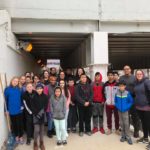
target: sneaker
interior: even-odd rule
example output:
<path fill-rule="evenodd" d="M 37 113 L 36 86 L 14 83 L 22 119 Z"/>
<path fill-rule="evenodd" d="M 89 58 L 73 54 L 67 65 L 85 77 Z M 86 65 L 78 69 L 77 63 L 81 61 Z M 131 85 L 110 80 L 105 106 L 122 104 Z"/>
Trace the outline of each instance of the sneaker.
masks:
<path fill-rule="evenodd" d="M 30 145 L 31 143 L 31 139 L 28 138 L 26 144 L 26 145 Z"/>
<path fill-rule="evenodd" d="M 97 132 L 98 132 L 98 128 L 93 128 L 92 132 L 93 134 Z"/>
<path fill-rule="evenodd" d="M 68 127 L 67 132 L 70 133 L 71 129 L 69 128 Z"/>
<path fill-rule="evenodd" d="M 119 129 L 114 132 L 118 135 L 120 135 L 120 133 Z"/>
<path fill-rule="evenodd" d="M 80 132 L 79 135 L 81 137 L 83 137 L 83 132 Z"/>
<path fill-rule="evenodd" d="M 108 135 L 112 134 L 112 130 L 111 129 L 107 129 L 109 130 L 106 132 L 106 135 Z"/>
<path fill-rule="evenodd" d="M 24 143 L 24 141 L 22 137 L 19 139 L 19 144 L 23 145 Z"/>
<path fill-rule="evenodd" d="M 150 142 L 146 147 L 147 150 L 150 150 Z"/>
<path fill-rule="evenodd" d="M 67 141 L 65 139 L 62 143 L 63 145 L 67 145 Z"/>
<path fill-rule="evenodd" d="M 120 142 L 125 142 L 126 140 L 126 138 L 125 137 L 121 137 Z"/>
<path fill-rule="evenodd" d="M 76 128 L 72 128 L 72 132 L 75 133 L 76 133 Z"/>
<path fill-rule="evenodd" d="M 90 136 L 93 134 L 90 132 L 86 132 L 87 135 Z"/>
<path fill-rule="evenodd" d="M 102 134 L 105 134 L 105 132 L 103 128 L 101 126 L 100 131 Z"/>
<path fill-rule="evenodd" d="M 61 141 L 57 141 L 57 145 L 59 146 L 63 143 Z"/>
<path fill-rule="evenodd" d="M 132 139 L 130 138 L 128 139 L 127 140 L 128 144 L 131 145 L 133 144 Z"/>
<path fill-rule="evenodd" d="M 139 139 L 138 138 L 137 143 L 142 143 L 149 144 L 149 142 L 148 138 L 145 138 L 143 137 Z"/>

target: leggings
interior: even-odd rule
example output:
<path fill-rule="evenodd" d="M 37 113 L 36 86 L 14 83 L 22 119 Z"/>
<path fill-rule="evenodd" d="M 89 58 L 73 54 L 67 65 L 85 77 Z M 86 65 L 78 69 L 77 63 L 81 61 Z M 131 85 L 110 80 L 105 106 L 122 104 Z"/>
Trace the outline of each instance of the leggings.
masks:
<path fill-rule="evenodd" d="M 34 127 L 34 141 L 37 141 L 38 140 L 38 136 L 40 136 L 40 141 L 43 141 L 44 131 L 44 124 L 35 124 Z"/>

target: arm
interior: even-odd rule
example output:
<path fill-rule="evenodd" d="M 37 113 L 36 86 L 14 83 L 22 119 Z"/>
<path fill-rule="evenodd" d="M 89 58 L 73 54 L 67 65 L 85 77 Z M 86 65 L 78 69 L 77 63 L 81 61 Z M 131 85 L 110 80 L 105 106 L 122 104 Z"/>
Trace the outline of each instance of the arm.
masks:
<path fill-rule="evenodd" d="M 63 97 L 63 111 L 65 115 L 66 113 L 66 99 L 64 95 Z"/>

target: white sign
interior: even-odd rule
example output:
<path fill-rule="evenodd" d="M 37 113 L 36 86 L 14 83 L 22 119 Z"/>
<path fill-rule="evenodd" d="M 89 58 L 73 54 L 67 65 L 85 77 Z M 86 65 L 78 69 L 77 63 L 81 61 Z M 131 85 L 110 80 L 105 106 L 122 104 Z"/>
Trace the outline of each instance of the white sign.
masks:
<path fill-rule="evenodd" d="M 61 68 L 60 67 L 60 60 L 58 59 L 48 59 L 47 62 L 47 67 L 50 68 L 55 67 L 57 69 Z"/>

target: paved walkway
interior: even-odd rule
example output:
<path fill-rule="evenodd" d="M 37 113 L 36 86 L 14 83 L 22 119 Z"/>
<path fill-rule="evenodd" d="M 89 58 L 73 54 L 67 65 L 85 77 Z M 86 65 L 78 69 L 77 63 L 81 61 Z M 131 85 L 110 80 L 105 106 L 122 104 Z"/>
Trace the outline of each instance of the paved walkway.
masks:
<path fill-rule="evenodd" d="M 90 137 L 86 135 L 82 136 L 84 137 L 79 137 L 78 134 L 69 134 L 68 140 L 68 144 L 65 146 L 56 146 L 56 140 L 55 142 L 56 137 L 55 137 L 52 139 L 47 138 L 47 136 L 45 136 L 45 140 L 44 138 L 46 150 L 60 150 L 58 149 L 63 150 L 145 150 L 145 144 L 138 144 L 136 143 L 136 139 L 132 138 L 134 143 L 133 145 L 128 145 L 126 142 L 122 143 L 119 141 L 120 137 L 114 133 L 113 134 L 108 136 L 109 135 L 102 135 L 102 134 L 98 132 Z M 18 150 L 32 150 L 33 148 L 33 144 L 30 145 L 32 146 L 28 146 L 25 144 L 20 146 L 19 146 L 15 149 Z"/>

